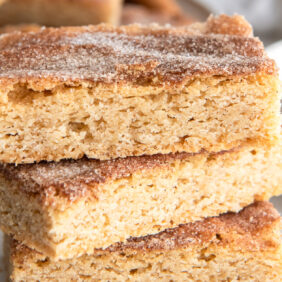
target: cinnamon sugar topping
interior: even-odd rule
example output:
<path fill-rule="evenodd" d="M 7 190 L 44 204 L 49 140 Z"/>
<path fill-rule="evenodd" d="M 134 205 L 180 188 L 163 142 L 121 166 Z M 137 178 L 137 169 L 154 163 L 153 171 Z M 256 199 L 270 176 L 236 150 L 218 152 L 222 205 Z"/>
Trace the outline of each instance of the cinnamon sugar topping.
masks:
<path fill-rule="evenodd" d="M 16 166 L 12 164 L 0 164 L 0 173 L 8 180 L 14 180 L 18 183 L 21 190 L 25 192 L 39 194 L 44 197 L 54 194 L 66 197 L 70 200 L 75 200 L 77 197 L 84 196 L 91 187 L 101 183 L 105 183 L 106 181 L 118 179 L 129 176 L 133 173 L 139 171 L 153 169 L 157 167 L 167 167 L 172 161 L 185 159 L 197 154 L 189 153 L 178 153 L 174 154 L 161 154 L 150 156 L 144 156 L 121 158 L 111 160 L 103 161 L 85 158 L 77 160 L 63 160 L 59 162 L 43 162 L 35 164 L 26 164 Z"/>
<path fill-rule="evenodd" d="M 62 160 L 59 162 L 43 162 L 31 164 L 23 164 L 17 165 L 0 163 L 0 174 L 7 180 L 11 180 L 16 181 L 20 189 L 27 193 L 38 194 L 42 197 L 52 198 L 52 195 L 62 196 L 72 201 L 80 197 L 86 196 L 89 191 L 99 184 L 112 180 L 128 177 L 134 173 L 144 170 L 150 170 L 156 168 L 168 168 L 172 162 L 179 160 L 186 160 L 193 156 L 207 154 L 204 150 L 197 153 L 175 153 L 165 154 L 147 155 L 132 157 L 120 158 L 102 161 L 100 160 L 84 158 L 77 160 Z M 233 149 L 214 153 L 209 153 L 210 156 L 216 156 L 228 153 L 236 152 L 239 147 Z"/>
<path fill-rule="evenodd" d="M 229 21 L 225 20 L 225 25 L 221 28 L 226 34 L 219 34 L 220 20 L 214 21 L 210 18 L 205 26 L 180 28 L 162 27 L 155 25 L 144 27 L 136 25 L 117 28 L 104 25 L 83 27 L 73 27 L 54 29 L 42 29 L 38 32 L 24 33 L 17 32 L 0 36 L 0 82 L 19 82 L 23 83 L 33 81 L 44 80 L 55 83 L 61 82 L 66 83 L 96 82 L 111 83 L 131 82 L 136 83 L 169 83 L 182 82 L 194 76 L 207 75 L 245 75 L 261 71 L 271 73 L 275 71 L 274 62 L 265 56 L 263 45 L 258 39 L 246 35 L 246 30 L 241 22 L 241 28 L 235 29 L 234 24 L 235 18 L 228 17 Z M 228 25 L 232 26 L 232 34 L 227 34 Z M 237 34 L 242 30 L 242 35 Z M 212 27 L 216 22 L 216 27 Z"/>
<path fill-rule="evenodd" d="M 155 235 L 149 235 L 142 237 L 128 239 L 126 243 L 117 243 L 108 248 L 109 251 L 120 251 L 128 249 L 143 250 L 143 251 L 152 250 L 170 250 L 191 245 L 202 245 L 207 242 L 226 245 L 234 243 L 234 241 L 242 247 L 253 251 L 257 248 L 264 248 L 264 240 L 259 241 L 259 236 L 256 239 L 256 235 L 259 235 L 259 231 L 264 231 L 264 229 L 276 222 L 280 219 L 279 213 L 275 210 L 272 204 L 268 202 L 258 202 L 248 206 L 238 213 L 230 212 L 217 217 L 207 218 L 201 221 L 181 225 L 176 228 L 168 229 Z"/>
<path fill-rule="evenodd" d="M 280 221 L 280 216 L 271 203 L 267 202 L 258 202 L 248 206 L 238 213 L 234 213 L 230 212 L 217 217 L 207 218 L 201 221 L 181 225 L 176 228 L 166 230 L 155 235 L 149 235 L 142 237 L 128 239 L 126 243 L 117 243 L 108 248 L 109 251 L 122 251 L 128 249 L 141 250 L 145 251 L 152 250 L 170 250 L 191 245 L 199 245 L 203 246 L 204 243 L 210 243 L 226 245 L 231 244 L 240 244 L 239 248 L 244 247 L 244 249 L 253 251 L 256 249 L 268 247 L 267 246 L 262 236 L 261 240 L 259 231 L 264 231 L 264 228 L 270 227 L 275 222 Z"/>
<path fill-rule="evenodd" d="M 97 249 L 95 254 L 105 254 L 105 252 L 125 252 L 129 250 L 146 252 L 155 251 L 172 250 L 180 248 L 188 248 L 191 246 L 198 246 L 202 249 L 206 244 L 210 244 L 233 247 L 238 249 L 252 251 L 268 249 L 272 247 L 278 247 L 279 242 L 267 240 L 263 235 L 266 231 L 266 228 L 273 228 L 273 225 L 280 221 L 280 216 L 271 203 L 267 202 L 258 202 L 246 207 L 238 213 L 229 213 L 195 222 L 181 225 L 175 228 L 165 230 L 157 234 L 128 239 L 124 244 L 120 242 L 112 245 L 105 250 Z M 12 250 L 14 257 L 18 252 L 27 255 L 32 251 L 29 248 L 14 240 L 12 242 Z"/>

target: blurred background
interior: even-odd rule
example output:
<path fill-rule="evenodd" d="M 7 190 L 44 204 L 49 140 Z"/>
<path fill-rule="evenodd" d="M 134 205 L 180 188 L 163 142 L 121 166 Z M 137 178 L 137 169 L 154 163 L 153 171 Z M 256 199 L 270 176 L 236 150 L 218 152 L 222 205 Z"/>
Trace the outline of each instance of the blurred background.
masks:
<path fill-rule="evenodd" d="M 282 0 L 166 0 L 74 0 L 70 1 L 62 0 L 0 0 L 0 31 L 4 32 L 9 31 L 17 27 L 27 29 L 36 27 L 38 25 L 53 26 L 76 25 L 97 24 L 103 22 L 115 24 L 145 23 L 156 22 L 163 24 L 169 23 L 173 25 L 185 25 L 195 21 L 201 21 L 207 18 L 210 13 L 225 13 L 229 14 L 238 13 L 244 15 L 250 23 L 254 26 L 255 34 L 261 37 L 265 44 L 268 45 L 280 39 L 282 35 Z"/>
<path fill-rule="evenodd" d="M 138 4 L 147 2 L 149 3 L 160 2 L 164 9 L 165 8 L 165 2 L 176 2 L 184 14 L 182 19 L 180 15 L 177 17 L 175 16 L 170 18 L 166 13 L 159 8 L 159 13 L 166 14 L 167 16 L 166 20 L 176 25 L 182 25 L 185 21 L 186 16 L 186 22 L 199 21 L 205 20 L 210 13 L 217 14 L 221 13 L 232 14 L 237 13 L 245 16 L 247 20 L 251 23 L 254 28 L 255 34 L 261 38 L 266 46 L 282 38 L 282 0 L 202 0 L 177 0 L 173 1 L 167 0 L 156 0 L 146 1 L 146 0 L 136 1 L 126 1 L 126 7 L 134 2 Z M 172 11 L 177 15 L 177 10 L 175 9 Z M 169 11 L 169 4 L 166 7 Z M 155 20 L 158 20 L 157 15 L 156 16 Z M 136 18 L 141 21 L 143 19 Z M 148 4 L 146 8 L 150 7 Z"/>
<path fill-rule="evenodd" d="M 234 1 L 230 0 L 195 0 L 191 1 L 187 0 L 183 0 L 178 2 L 188 11 L 190 6 L 197 4 L 199 5 L 199 15 L 201 15 L 201 7 L 209 13 L 225 13 L 230 14 L 237 13 L 245 16 L 248 21 L 253 25 L 256 35 L 260 36 L 260 38 L 264 41 L 266 45 L 270 44 L 275 41 L 279 40 L 282 36 L 282 0 L 238 0 Z"/>

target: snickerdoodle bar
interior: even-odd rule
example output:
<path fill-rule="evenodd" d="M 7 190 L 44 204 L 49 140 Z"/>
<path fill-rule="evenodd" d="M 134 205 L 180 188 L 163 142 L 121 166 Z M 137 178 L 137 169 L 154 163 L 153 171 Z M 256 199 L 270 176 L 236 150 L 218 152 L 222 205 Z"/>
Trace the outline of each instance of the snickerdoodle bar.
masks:
<path fill-rule="evenodd" d="M 128 239 L 125 243 L 117 243 L 104 250 L 96 249 L 92 255 L 84 255 L 80 257 L 66 260 L 54 261 L 46 256 L 35 251 L 14 240 L 6 239 L 6 259 L 9 264 L 9 273 L 13 282 L 50 281 L 145 281 L 258 281 L 267 281 L 280 282 L 282 275 L 282 247 L 280 235 L 280 216 L 269 202 L 258 202 L 244 209 L 238 214 L 230 213 L 190 224 L 182 225 L 174 229 L 166 230 L 158 234 L 137 238 Z"/>
<path fill-rule="evenodd" d="M 8 163 L 30 163 L 43 160 L 56 161 L 66 158 L 78 159 L 84 156 L 103 160 L 121 157 L 172 153 L 179 152 L 217 152 L 230 149 L 255 140 L 259 144 L 271 146 L 277 142 L 280 131 L 279 102 L 279 82 L 275 62 L 266 56 L 263 45 L 259 39 L 253 37 L 250 25 L 240 16 L 223 16 L 211 17 L 204 23 L 180 28 L 132 25 L 117 28 L 105 25 L 82 27 L 70 27 L 55 29 L 43 29 L 37 32 L 13 33 L 2 35 L 0 39 L 0 161 Z"/>
<path fill-rule="evenodd" d="M 137 237 L 157 233 L 165 229 L 211 216 L 215 216 L 228 211 L 237 211 L 256 200 L 267 200 L 272 196 L 282 194 L 282 153 L 281 146 L 274 147 L 270 150 L 266 147 L 259 148 L 248 145 L 231 150 L 218 153 L 179 153 L 173 154 L 122 158 L 108 161 L 91 160 L 84 158 L 80 160 L 67 160 L 49 163 L 43 162 L 38 164 L 8 165 L 0 164 L 0 226 L 2 230 L 28 246 L 55 258 L 70 258 L 86 253 L 91 254 L 94 248 L 104 248 L 116 242 L 124 241 L 131 236 Z"/>

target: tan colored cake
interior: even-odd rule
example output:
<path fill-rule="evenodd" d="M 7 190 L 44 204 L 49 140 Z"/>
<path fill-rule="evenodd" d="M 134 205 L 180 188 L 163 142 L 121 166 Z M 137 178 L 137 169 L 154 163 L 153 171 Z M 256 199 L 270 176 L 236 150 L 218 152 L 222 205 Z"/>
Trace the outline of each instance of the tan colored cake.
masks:
<path fill-rule="evenodd" d="M 46 29 L 33 33 L 14 33 L 1 35 L 0 43 L 0 161 L 11 163 L 29 163 L 42 160 L 58 160 L 66 158 L 78 159 L 85 155 L 90 158 L 107 159 L 137 155 L 178 152 L 199 152 L 203 150 L 214 152 L 231 149 L 244 143 L 255 141 L 269 146 L 277 142 L 280 129 L 278 79 L 274 62 L 266 56 L 261 42 L 252 36 L 252 30 L 248 23 L 240 16 L 220 16 L 216 18 L 210 17 L 206 23 L 183 28 L 160 27 L 155 25 L 147 27 L 136 25 L 116 28 L 104 25 L 72 28 Z"/>
<path fill-rule="evenodd" d="M 23 24 L 31 23 L 35 24 L 51 26 L 82 25 L 105 23 L 118 24 L 122 5 L 122 0 L 43 0 L 5 0 L 0 7 L 0 25 Z"/>
<path fill-rule="evenodd" d="M 55 262 L 51 259 L 13 240 L 6 240 L 6 260 L 10 262 L 10 270 L 11 280 L 15 282 L 36 281 L 132 281 L 252 281 L 260 282 L 265 281 L 280 282 L 282 275 L 282 251 L 280 235 L 280 218 L 278 213 L 269 202 L 260 202 L 246 208 L 238 214 L 226 214 L 219 217 L 211 218 L 198 222 L 181 226 L 177 228 L 164 231 L 158 234 L 139 238 L 131 238 L 125 243 L 117 243 L 104 250 L 96 249 L 92 255 L 84 255 L 78 258 Z"/>
<path fill-rule="evenodd" d="M 187 153 L 134 157 L 109 161 L 101 161 L 84 159 L 75 161 L 69 160 L 56 163 L 43 163 L 28 165 L 0 165 L 0 226 L 5 233 L 13 234 L 14 238 L 54 258 L 70 258 L 86 253 L 91 254 L 94 248 L 107 247 L 116 242 L 123 242 L 130 236 L 137 237 L 157 233 L 165 229 L 201 219 L 205 217 L 215 216 L 228 211 L 237 211 L 256 200 L 267 200 L 272 196 L 282 194 L 282 147 L 275 147 L 270 150 L 246 145 L 228 152 L 191 154 Z"/>

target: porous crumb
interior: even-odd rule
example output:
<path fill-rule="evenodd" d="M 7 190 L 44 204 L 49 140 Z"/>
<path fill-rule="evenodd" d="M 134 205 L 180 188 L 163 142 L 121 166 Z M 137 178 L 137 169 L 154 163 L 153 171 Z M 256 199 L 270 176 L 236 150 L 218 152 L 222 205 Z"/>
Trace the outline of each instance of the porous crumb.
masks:
<path fill-rule="evenodd" d="M 7 163 L 32 163 L 44 160 L 55 161 L 68 158 L 78 159 L 84 156 L 104 160 L 122 157 L 182 152 L 197 153 L 202 151 L 217 152 L 234 148 L 245 142 L 255 142 L 271 146 L 277 142 L 280 128 L 279 107 L 279 81 L 275 63 L 265 55 L 263 45 L 259 39 L 253 37 L 251 27 L 241 16 L 210 17 L 206 23 L 177 28 L 154 25 L 145 26 L 135 25 L 116 27 L 106 25 L 79 27 L 45 28 L 35 32 L 18 32 L 0 35 L 0 161 Z"/>
<path fill-rule="evenodd" d="M 160 233 L 139 238 L 132 238 L 123 243 L 115 244 L 104 250 L 96 249 L 92 255 L 84 255 L 80 257 L 66 260 L 55 261 L 37 252 L 30 249 L 17 241 L 6 238 L 6 255 L 10 262 L 10 274 L 13 282 L 39 281 L 89 281 L 178 281 L 280 281 L 282 273 L 280 226 L 280 216 L 270 203 L 264 202 L 259 202 L 245 208 L 238 214 L 230 213 L 201 221 L 180 226 Z M 252 216 L 253 221 L 249 223 Z"/>
<path fill-rule="evenodd" d="M 0 225 L 3 230 L 28 246 L 36 249 L 55 259 L 65 259 L 93 252 L 94 248 L 105 248 L 116 242 L 125 242 L 129 236 L 138 237 L 159 232 L 165 229 L 213 216 L 229 211 L 238 211 L 245 206 L 259 200 L 267 200 L 272 196 L 281 194 L 282 170 L 281 145 L 272 148 L 251 146 L 245 143 L 245 146 L 217 154 L 204 152 L 197 154 L 184 153 L 180 154 L 134 157 L 109 161 L 90 160 L 85 158 L 78 161 L 68 160 L 55 163 L 43 163 L 28 165 L 0 165 Z"/>

